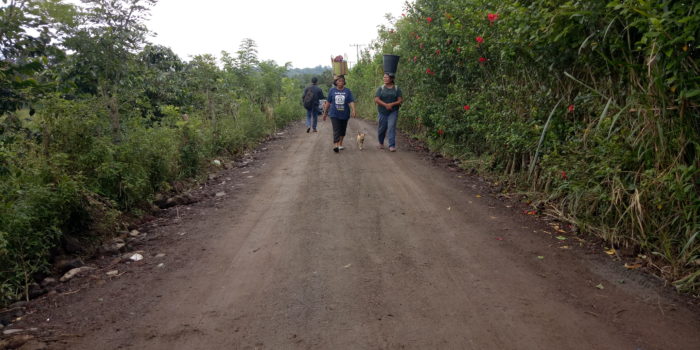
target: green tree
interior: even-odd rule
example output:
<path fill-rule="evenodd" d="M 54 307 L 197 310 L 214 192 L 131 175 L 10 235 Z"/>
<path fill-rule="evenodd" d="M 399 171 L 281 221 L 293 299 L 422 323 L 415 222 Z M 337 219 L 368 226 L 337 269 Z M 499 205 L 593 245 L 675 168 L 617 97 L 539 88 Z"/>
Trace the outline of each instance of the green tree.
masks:
<path fill-rule="evenodd" d="M 64 43 L 65 47 L 74 52 L 70 58 L 70 70 L 66 78 L 75 81 L 80 91 L 100 95 L 108 109 L 114 141 L 119 141 L 121 137 L 121 105 L 120 96 L 127 93 L 133 85 L 134 79 L 128 73 L 136 60 L 135 53 L 144 45 L 148 30 L 144 23 L 149 13 L 150 6 L 156 5 L 157 0 L 82 0 L 86 7 L 81 17 L 82 24 L 72 31 Z"/>
<path fill-rule="evenodd" d="M 59 0 L 38 1 L 34 0 L 16 1 L 3 0 L 4 6 L 0 8 L 0 115 L 13 111 L 35 100 L 40 95 L 50 90 L 51 86 L 40 75 L 49 63 L 50 58 L 63 55 L 61 50 L 57 46 L 65 29 L 75 24 L 75 8 L 71 5 L 63 3 Z"/>

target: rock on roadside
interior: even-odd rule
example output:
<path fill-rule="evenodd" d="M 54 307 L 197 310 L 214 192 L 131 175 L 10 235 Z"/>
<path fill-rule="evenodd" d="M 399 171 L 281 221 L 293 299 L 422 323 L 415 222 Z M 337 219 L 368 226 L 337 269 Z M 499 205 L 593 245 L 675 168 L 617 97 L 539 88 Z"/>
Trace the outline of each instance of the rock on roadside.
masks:
<path fill-rule="evenodd" d="M 86 266 L 82 266 L 84 267 L 76 268 L 72 269 L 62 276 L 60 279 L 61 282 L 65 282 L 71 279 L 77 275 L 84 272 L 90 271 L 95 269 L 94 267 Z"/>

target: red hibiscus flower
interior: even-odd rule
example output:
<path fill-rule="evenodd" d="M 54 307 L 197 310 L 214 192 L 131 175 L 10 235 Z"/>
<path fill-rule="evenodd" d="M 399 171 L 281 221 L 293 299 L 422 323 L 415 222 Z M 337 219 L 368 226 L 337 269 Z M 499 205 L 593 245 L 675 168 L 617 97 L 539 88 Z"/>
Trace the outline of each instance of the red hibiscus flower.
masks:
<path fill-rule="evenodd" d="M 441 129 L 440 128 L 437 132 L 438 134 L 442 136 L 444 133 L 445 132 Z"/>
<path fill-rule="evenodd" d="M 572 113 L 573 111 L 574 113 L 575 108 L 576 107 L 572 104 L 568 106 L 568 112 Z"/>
<path fill-rule="evenodd" d="M 482 37 L 478 36 L 477 35 L 476 40 L 479 44 L 484 42 L 484 39 Z"/>
<path fill-rule="evenodd" d="M 482 63 L 487 61 L 488 60 L 484 57 L 480 57 L 479 59 L 479 63 L 480 62 Z"/>
<path fill-rule="evenodd" d="M 431 23 L 432 22 L 432 18 L 431 17 L 427 17 L 426 19 L 428 23 Z"/>
<path fill-rule="evenodd" d="M 496 13 L 491 13 L 487 15 L 488 19 L 491 23 L 492 25 L 498 18 L 498 14 Z"/>
<path fill-rule="evenodd" d="M 568 179 L 567 174 L 565 171 L 561 171 L 561 177 L 564 179 Z"/>
<path fill-rule="evenodd" d="M 436 49 L 435 53 L 438 55 L 440 55 L 441 52 L 440 49 Z"/>
<path fill-rule="evenodd" d="M 426 73 L 430 75 L 434 75 L 436 73 L 434 72 L 429 68 L 427 68 L 426 71 Z"/>
<path fill-rule="evenodd" d="M 465 105 L 464 104 L 463 109 L 466 111 L 470 110 L 471 107 L 469 105 Z"/>

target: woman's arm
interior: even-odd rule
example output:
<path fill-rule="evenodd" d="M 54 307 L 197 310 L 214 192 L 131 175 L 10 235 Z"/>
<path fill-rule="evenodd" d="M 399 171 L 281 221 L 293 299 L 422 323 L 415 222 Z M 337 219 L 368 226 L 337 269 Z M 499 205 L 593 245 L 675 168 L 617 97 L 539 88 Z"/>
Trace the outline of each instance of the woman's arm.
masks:
<path fill-rule="evenodd" d="M 329 101 L 325 101 L 323 108 L 323 121 L 325 121 L 327 117 L 328 113 L 328 110 L 330 106 L 330 102 Z"/>
<path fill-rule="evenodd" d="M 375 97 L 374 100 L 374 102 L 378 105 L 382 106 L 387 109 L 390 110 L 389 104 L 388 104 L 383 101 L 378 97 Z"/>
<path fill-rule="evenodd" d="M 350 102 L 349 104 L 351 111 L 351 117 L 355 118 L 356 117 L 355 102 Z"/>
<path fill-rule="evenodd" d="M 397 101 L 387 104 L 386 108 L 389 110 L 393 109 L 394 106 L 397 106 L 402 104 L 403 102 L 403 97 L 399 96 L 397 99 Z"/>

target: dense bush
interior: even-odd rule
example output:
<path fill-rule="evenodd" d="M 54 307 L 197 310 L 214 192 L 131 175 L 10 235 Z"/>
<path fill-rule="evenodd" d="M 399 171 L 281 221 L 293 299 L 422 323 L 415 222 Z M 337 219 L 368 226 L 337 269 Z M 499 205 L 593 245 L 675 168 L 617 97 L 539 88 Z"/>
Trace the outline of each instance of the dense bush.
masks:
<path fill-rule="evenodd" d="M 553 1 L 417 0 L 402 16 L 380 30 L 375 50 L 402 56 L 397 81 L 407 99 L 398 125 L 429 142 L 434 149 L 464 159 L 466 164 L 497 175 L 517 188 L 547 194 L 546 201 L 563 217 L 617 245 L 637 246 L 649 257 L 648 262 L 683 291 L 700 292 L 700 163 L 698 154 L 700 126 L 700 53 L 696 41 L 700 33 L 700 4 L 675 1 Z M 381 56 L 367 57 L 352 71 L 367 81 L 368 89 L 380 84 L 379 75 L 365 74 L 380 67 Z M 369 96 L 369 90 L 357 92 L 358 96 Z"/>
<path fill-rule="evenodd" d="M 76 241 L 86 255 L 103 239 L 117 233 L 122 227 L 123 215 L 136 216 L 147 210 L 158 193 L 171 190 L 176 182 L 189 181 L 203 175 L 213 157 L 234 157 L 304 113 L 297 99 L 301 92 L 297 81 L 284 76 L 289 65 L 280 66 L 270 61 L 258 62 L 254 40 L 245 39 L 235 56 L 224 52 L 220 61 L 209 54 L 183 61 L 168 48 L 145 43 L 147 31 L 142 21 L 153 0 L 104 2 L 99 0 L 83 1 L 87 6 L 82 12 L 62 3 L 31 0 L 7 5 L 0 10 L 4 21 L 0 25 L 0 95 L 4 97 L 0 107 L 0 305 L 27 295 L 31 284 L 50 271 L 52 257 L 76 251 Z M 109 25 L 116 22 L 123 23 L 117 29 Z"/>

